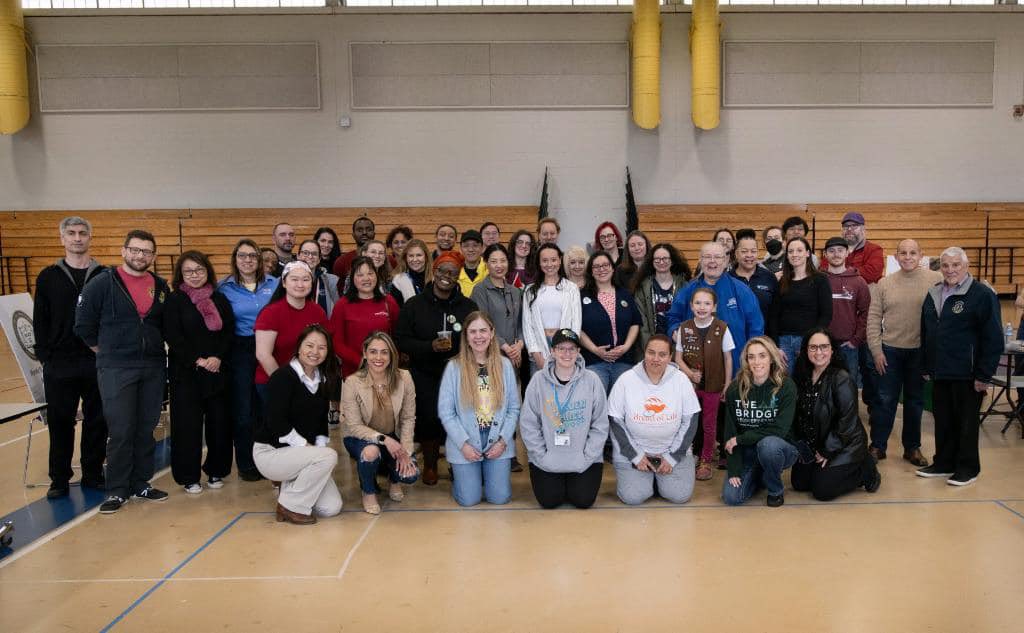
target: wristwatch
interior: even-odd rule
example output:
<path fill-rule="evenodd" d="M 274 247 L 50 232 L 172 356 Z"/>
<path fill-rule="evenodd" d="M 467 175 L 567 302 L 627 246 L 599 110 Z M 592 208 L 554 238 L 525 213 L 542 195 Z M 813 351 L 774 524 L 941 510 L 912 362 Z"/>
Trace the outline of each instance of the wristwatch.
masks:
<path fill-rule="evenodd" d="M 377 443 L 381 445 L 385 445 L 386 436 L 383 434 L 378 434 L 377 437 Z"/>

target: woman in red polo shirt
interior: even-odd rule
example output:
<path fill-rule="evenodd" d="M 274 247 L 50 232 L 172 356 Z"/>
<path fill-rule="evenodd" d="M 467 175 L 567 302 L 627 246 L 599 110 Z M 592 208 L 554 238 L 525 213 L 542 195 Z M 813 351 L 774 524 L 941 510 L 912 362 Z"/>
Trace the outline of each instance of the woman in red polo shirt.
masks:
<path fill-rule="evenodd" d="M 344 296 L 336 304 L 330 320 L 330 328 L 333 335 L 334 348 L 341 361 L 342 376 L 346 378 L 358 369 L 363 357 L 363 343 L 367 336 L 377 330 L 392 335 L 399 313 L 399 307 L 395 299 L 382 291 L 374 261 L 370 257 L 360 256 L 353 260 L 351 270 L 351 283 Z"/>
<path fill-rule="evenodd" d="M 311 270 L 304 262 L 294 261 L 285 265 L 280 282 L 270 301 L 259 313 L 255 322 L 255 351 L 257 362 L 255 377 L 256 390 L 265 408 L 266 404 L 266 390 L 269 377 L 282 365 L 286 365 L 294 354 L 300 333 L 309 325 L 317 324 L 327 328 L 328 324 L 326 313 L 315 301 L 307 301 L 313 278 Z"/>

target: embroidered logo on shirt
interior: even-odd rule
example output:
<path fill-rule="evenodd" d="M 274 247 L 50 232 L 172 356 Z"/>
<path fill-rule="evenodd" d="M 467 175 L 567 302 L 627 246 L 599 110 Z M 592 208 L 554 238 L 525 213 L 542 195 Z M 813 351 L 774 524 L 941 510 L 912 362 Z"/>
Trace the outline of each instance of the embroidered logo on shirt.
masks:
<path fill-rule="evenodd" d="M 959 300 L 954 303 L 952 307 L 952 311 L 954 314 L 958 314 L 962 313 L 965 307 L 964 301 Z"/>
<path fill-rule="evenodd" d="M 738 302 L 736 298 L 732 297 L 727 301 L 726 306 L 728 308 L 734 309 L 738 307 Z"/>

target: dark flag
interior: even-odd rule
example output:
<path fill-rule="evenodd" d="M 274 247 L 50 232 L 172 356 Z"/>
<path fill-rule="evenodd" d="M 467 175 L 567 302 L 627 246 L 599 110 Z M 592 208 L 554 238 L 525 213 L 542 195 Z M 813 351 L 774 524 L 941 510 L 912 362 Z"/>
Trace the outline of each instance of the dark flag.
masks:
<path fill-rule="evenodd" d="M 545 170 L 540 202 L 538 210 L 538 220 L 548 217 L 548 170 L 546 166 Z"/>
<path fill-rule="evenodd" d="M 626 233 L 639 229 L 639 222 L 629 169 L 627 166 L 626 171 L 627 180 L 626 181 Z"/>

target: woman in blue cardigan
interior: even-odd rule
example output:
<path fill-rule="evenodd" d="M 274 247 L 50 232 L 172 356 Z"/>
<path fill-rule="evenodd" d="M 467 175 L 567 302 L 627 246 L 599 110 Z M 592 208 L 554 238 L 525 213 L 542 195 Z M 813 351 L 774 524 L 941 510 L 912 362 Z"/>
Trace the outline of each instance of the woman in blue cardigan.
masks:
<path fill-rule="evenodd" d="M 586 368 L 595 372 L 601 380 L 607 395 L 619 377 L 634 366 L 633 348 L 643 322 L 642 316 L 632 293 L 618 285 L 613 276 L 614 269 L 610 256 L 603 251 L 592 255 L 586 267 L 586 284 L 581 294 L 582 311 L 582 323 L 580 335 Z"/>
<path fill-rule="evenodd" d="M 452 494 L 460 506 L 474 506 L 484 498 L 492 504 L 505 504 L 511 500 L 511 461 L 515 454 L 513 437 L 520 409 L 519 392 L 512 363 L 500 353 L 493 323 L 484 312 L 474 311 L 468 315 L 464 323 L 455 325 L 453 329 L 462 328 L 459 354 L 449 361 L 442 378 L 438 400 L 438 415 L 447 433 L 446 457 L 453 470 Z"/>

